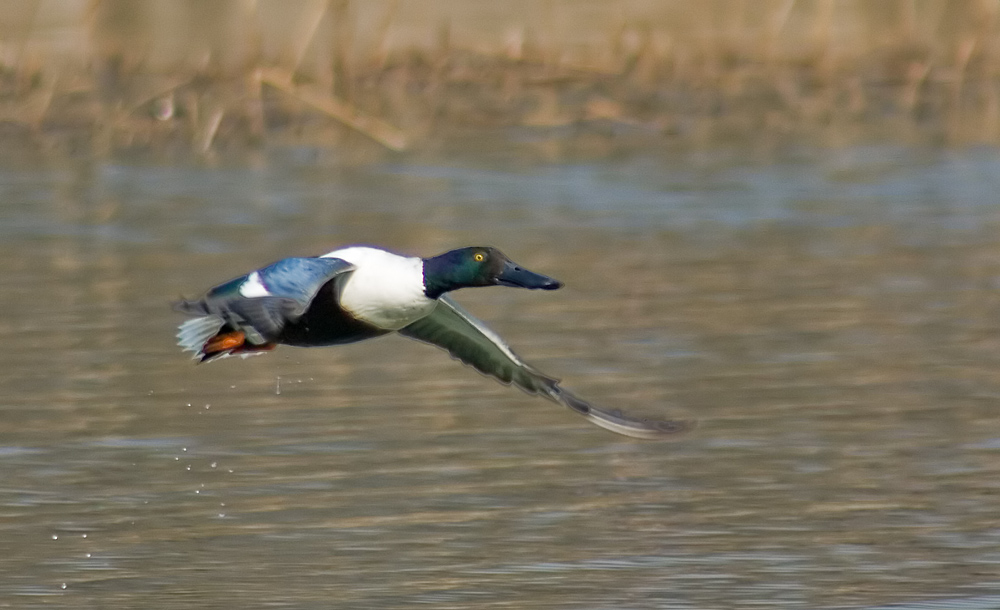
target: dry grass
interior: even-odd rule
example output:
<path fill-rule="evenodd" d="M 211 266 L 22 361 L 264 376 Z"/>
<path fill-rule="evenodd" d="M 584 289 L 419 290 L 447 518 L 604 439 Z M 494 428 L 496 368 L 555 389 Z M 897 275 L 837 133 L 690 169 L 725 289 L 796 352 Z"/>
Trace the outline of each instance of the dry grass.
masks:
<path fill-rule="evenodd" d="M 0 4 L 0 120 L 4 131 L 102 153 L 135 148 L 179 147 L 205 153 L 274 140 L 337 145 L 364 139 L 394 151 L 435 146 L 453 134 L 516 126 L 534 129 L 542 138 L 593 137 L 647 143 L 779 142 L 794 136 L 834 145 L 884 138 L 952 144 L 1000 141 L 1000 5 L 990 0 L 727 0 L 692 2 L 654 0 L 513 2 L 372 0 L 254 1 L 22 0 Z"/>

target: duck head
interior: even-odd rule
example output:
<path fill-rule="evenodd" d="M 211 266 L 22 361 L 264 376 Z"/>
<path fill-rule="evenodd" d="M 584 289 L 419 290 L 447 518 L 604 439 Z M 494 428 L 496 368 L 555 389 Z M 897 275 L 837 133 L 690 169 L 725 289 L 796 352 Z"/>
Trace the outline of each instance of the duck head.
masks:
<path fill-rule="evenodd" d="M 446 292 L 460 288 L 498 285 L 534 289 L 553 290 L 561 287 L 562 283 L 550 277 L 533 272 L 513 262 L 497 249 L 492 247 L 468 247 L 454 250 L 423 260 L 425 294 L 430 298 L 437 298 Z"/>

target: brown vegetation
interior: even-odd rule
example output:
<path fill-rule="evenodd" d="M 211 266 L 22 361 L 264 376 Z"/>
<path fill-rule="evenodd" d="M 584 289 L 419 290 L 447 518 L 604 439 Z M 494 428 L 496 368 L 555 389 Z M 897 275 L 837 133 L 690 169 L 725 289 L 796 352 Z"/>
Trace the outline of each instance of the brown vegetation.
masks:
<path fill-rule="evenodd" d="M 0 4 L 0 129 L 95 152 L 166 146 L 205 152 L 275 140 L 330 145 L 366 140 L 395 151 L 433 146 L 452 135 L 515 126 L 536 130 L 542 138 L 593 135 L 651 143 L 669 140 L 684 143 L 779 141 L 792 135 L 835 145 L 884 138 L 951 144 L 1000 141 L 1000 4 L 987 0 L 724 0 L 689 2 L 656 0 L 511 2 L 370 0 L 257 1 L 22 0 Z"/>

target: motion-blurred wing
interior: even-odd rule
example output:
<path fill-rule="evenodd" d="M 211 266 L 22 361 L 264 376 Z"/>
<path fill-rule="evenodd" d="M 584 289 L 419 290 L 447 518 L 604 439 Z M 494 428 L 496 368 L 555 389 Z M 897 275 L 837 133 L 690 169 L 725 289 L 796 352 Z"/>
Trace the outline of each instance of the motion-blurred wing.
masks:
<path fill-rule="evenodd" d="M 506 384 L 513 384 L 529 394 L 539 394 L 571 409 L 599 426 L 624 435 L 640 438 L 657 439 L 689 429 L 692 423 L 683 421 L 659 421 L 635 418 L 620 411 L 608 411 L 591 405 L 560 386 L 559 380 L 548 376 L 521 360 L 497 334 L 462 308 L 447 296 L 442 296 L 431 314 L 401 329 L 400 334 L 446 349 L 454 358 Z"/>
<path fill-rule="evenodd" d="M 346 261 L 334 258 L 288 258 L 215 287 L 200 300 L 176 302 L 175 309 L 193 316 L 211 316 L 247 333 L 247 339 L 256 344 L 276 340 L 287 323 L 296 321 L 304 314 L 319 291 L 326 283 L 352 271 L 355 267 Z"/>

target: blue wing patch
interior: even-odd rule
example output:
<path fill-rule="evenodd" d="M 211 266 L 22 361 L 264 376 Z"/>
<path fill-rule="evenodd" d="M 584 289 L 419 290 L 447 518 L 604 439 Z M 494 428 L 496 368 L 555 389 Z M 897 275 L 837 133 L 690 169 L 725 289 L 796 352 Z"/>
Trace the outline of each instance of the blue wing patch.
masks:
<path fill-rule="evenodd" d="M 312 300 L 319 288 L 337 274 L 353 269 L 352 263 L 336 258 L 286 258 L 261 269 L 257 272 L 260 282 L 271 296 L 292 298 L 305 306 Z"/>
<path fill-rule="evenodd" d="M 244 297 L 247 291 L 243 288 L 251 281 L 257 284 L 254 297 L 276 297 L 295 300 L 303 308 L 309 304 L 323 284 L 335 276 L 353 269 L 353 265 L 344 260 L 333 258 L 287 258 L 251 273 L 231 280 L 212 289 L 206 295 L 206 300 L 229 300 Z"/>

